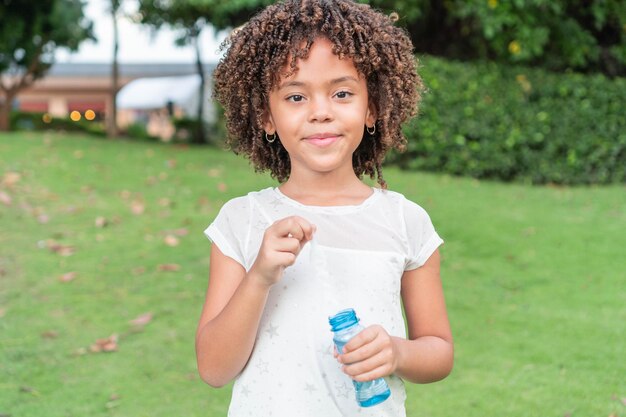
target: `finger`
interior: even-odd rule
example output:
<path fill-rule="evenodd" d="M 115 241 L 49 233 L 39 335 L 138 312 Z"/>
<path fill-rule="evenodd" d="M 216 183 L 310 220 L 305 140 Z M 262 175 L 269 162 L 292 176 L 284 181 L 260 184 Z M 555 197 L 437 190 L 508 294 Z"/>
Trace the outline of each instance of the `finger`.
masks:
<path fill-rule="evenodd" d="M 352 351 L 341 354 L 338 359 L 340 363 L 347 364 L 351 364 L 358 363 L 379 355 L 385 351 L 385 344 L 379 341 L 375 340 L 374 342 L 366 344 Z"/>
<path fill-rule="evenodd" d="M 374 380 L 380 378 L 386 377 L 392 374 L 391 370 L 387 365 L 383 365 L 372 370 L 364 373 L 353 376 L 352 379 L 359 382 L 365 382 Z"/>
<path fill-rule="evenodd" d="M 385 355 L 379 354 L 361 361 L 354 363 L 347 364 L 342 367 L 343 372 L 350 376 L 350 377 L 354 377 L 368 373 L 374 370 L 388 365 L 390 366 Z"/>
<path fill-rule="evenodd" d="M 276 260 L 277 264 L 286 267 L 293 265 L 295 263 L 297 256 L 296 254 L 289 252 L 277 252 L 276 256 Z"/>
<path fill-rule="evenodd" d="M 281 252 L 289 252 L 298 255 L 302 247 L 300 241 L 295 238 L 279 238 L 274 241 L 272 246 L 276 251 Z"/>
<path fill-rule="evenodd" d="M 359 333 L 348 342 L 344 347 L 343 352 L 348 353 L 356 350 L 365 345 L 373 342 L 377 338 L 379 334 L 381 329 L 377 326 L 370 326 Z"/>
<path fill-rule="evenodd" d="M 312 224 L 305 219 L 298 216 L 292 216 L 275 223 L 276 231 L 280 237 L 293 237 L 301 241 L 305 239 L 309 241 L 312 237 L 314 228 Z"/>

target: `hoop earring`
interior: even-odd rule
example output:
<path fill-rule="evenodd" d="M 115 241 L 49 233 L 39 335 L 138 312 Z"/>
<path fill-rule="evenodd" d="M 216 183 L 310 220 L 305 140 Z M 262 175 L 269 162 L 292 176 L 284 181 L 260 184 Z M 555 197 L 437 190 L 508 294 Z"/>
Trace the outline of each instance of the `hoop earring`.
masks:
<path fill-rule="evenodd" d="M 267 134 L 267 132 L 264 132 L 265 140 L 269 143 L 273 143 L 275 141 L 277 136 L 276 133 L 272 134 L 270 140 L 270 135 Z"/>
<path fill-rule="evenodd" d="M 366 126 L 366 130 L 367 132 L 370 136 L 374 136 L 376 132 L 376 126 L 375 123 L 371 129 L 373 130 L 370 130 L 370 127 Z"/>

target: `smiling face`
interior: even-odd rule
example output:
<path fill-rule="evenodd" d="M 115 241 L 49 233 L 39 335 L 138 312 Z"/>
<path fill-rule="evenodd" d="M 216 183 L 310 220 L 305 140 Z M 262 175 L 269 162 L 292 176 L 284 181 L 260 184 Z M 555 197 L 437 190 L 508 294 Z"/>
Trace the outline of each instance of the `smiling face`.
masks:
<path fill-rule="evenodd" d="M 269 135 L 277 133 L 283 146 L 289 154 L 291 165 L 291 176 L 305 174 L 354 173 L 352 166 L 352 155 L 357 148 L 363 137 L 365 126 L 373 126 L 376 119 L 374 113 L 369 106 L 368 93 L 365 79 L 361 77 L 350 59 L 340 59 L 332 53 L 332 44 L 326 38 L 317 38 L 313 44 L 307 59 L 297 61 L 298 70 L 289 77 L 282 77 L 269 96 L 269 109 L 264 128 Z"/>

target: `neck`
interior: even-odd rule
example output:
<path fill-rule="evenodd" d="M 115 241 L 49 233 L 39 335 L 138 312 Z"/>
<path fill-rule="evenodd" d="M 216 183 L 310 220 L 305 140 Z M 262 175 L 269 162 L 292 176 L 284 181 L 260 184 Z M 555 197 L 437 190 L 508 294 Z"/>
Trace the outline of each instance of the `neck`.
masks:
<path fill-rule="evenodd" d="M 305 204 L 325 206 L 324 205 L 356 204 L 367 198 L 371 193 L 371 187 L 363 183 L 356 175 L 350 166 L 350 172 L 338 173 L 340 172 L 305 174 L 296 172 L 292 172 L 288 180 L 280 186 L 281 192 L 291 198 Z"/>

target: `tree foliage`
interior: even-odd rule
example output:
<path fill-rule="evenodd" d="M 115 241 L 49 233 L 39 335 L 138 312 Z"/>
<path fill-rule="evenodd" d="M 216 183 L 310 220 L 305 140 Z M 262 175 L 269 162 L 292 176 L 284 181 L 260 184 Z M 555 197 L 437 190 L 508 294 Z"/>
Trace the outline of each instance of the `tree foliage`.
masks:
<path fill-rule="evenodd" d="M 587 0 L 576 2 L 565 0 L 371 0 L 366 2 L 387 12 L 395 10 L 400 14 L 400 23 L 408 29 L 417 51 L 453 58 L 468 59 L 480 58 L 512 63 L 521 63 L 542 66 L 552 70 L 600 71 L 613 76 L 626 74 L 626 2 L 619 0 Z"/>
<path fill-rule="evenodd" d="M 371 5 L 386 13 L 397 12 L 400 18 L 399 23 L 407 29 L 418 52 L 459 59 L 487 59 L 503 62 L 541 66 L 553 70 L 599 71 L 613 76 L 626 74 L 626 3 L 622 0 L 585 0 L 578 2 L 566 0 L 357 0 Z M 153 17 L 171 22 L 174 15 L 182 10 L 187 19 L 202 18 L 218 29 L 240 26 L 263 7 L 274 2 L 269 0 L 142 0 L 143 4 L 150 5 L 162 15 Z M 172 15 L 166 16 L 162 7 L 165 3 Z"/>
<path fill-rule="evenodd" d="M 8 114 L 14 98 L 19 91 L 43 76 L 53 63 L 55 48 L 64 47 L 76 51 L 81 42 L 87 39 L 93 39 L 91 22 L 84 17 L 83 10 L 84 3 L 80 0 L 60 0 L 32 1 L 4 0 L 0 5 L 0 90 L 3 94 L 0 98 L 0 130 L 8 130 Z"/>

